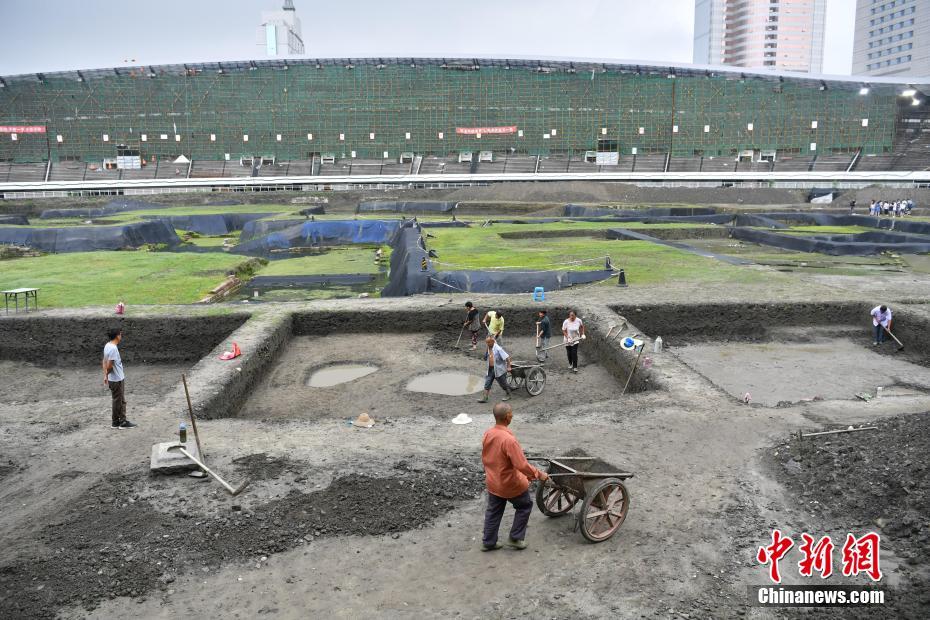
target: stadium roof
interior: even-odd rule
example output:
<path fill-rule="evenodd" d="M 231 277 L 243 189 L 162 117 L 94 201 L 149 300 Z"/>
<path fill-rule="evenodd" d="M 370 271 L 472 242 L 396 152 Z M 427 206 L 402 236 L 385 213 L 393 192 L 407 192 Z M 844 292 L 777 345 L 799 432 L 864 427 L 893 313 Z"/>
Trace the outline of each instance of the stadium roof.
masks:
<path fill-rule="evenodd" d="M 352 69 L 358 66 L 386 67 L 390 65 L 431 66 L 458 71 L 477 71 L 489 67 L 546 72 L 608 72 L 671 77 L 684 76 L 708 76 L 742 79 L 748 78 L 777 82 L 790 81 L 817 87 L 839 88 L 846 90 L 858 90 L 864 86 L 882 85 L 895 86 L 912 86 L 930 95 L 930 77 L 897 76 L 889 77 L 820 75 L 725 66 L 657 63 L 653 61 L 626 61 L 593 59 L 529 58 L 392 57 L 388 58 L 305 58 L 131 66 L 97 69 L 0 76 L 0 85 L 21 82 L 40 82 L 46 79 L 61 79 L 81 81 L 121 76 L 195 75 L 204 72 L 227 73 L 251 71 L 261 69 L 286 70 L 290 67 L 310 66 L 319 68 L 337 66 Z"/>

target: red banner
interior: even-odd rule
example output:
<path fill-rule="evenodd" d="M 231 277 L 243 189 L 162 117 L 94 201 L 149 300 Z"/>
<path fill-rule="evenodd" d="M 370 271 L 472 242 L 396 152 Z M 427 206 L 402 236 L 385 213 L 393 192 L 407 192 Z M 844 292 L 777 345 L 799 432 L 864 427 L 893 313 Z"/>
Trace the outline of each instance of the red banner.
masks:
<path fill-rule="evenodd" d="M 490 135 L 505 134 L 512 134 L 517 132 L 517 126 L 502 126 L 498 127 L 476 127 L 468 128 L 456 127 L 456 133 L 462 135 L 473 135 L 486 134 Z"/>
<path fill-rule="evenodd" d="M 46 126 L 4 126 L 0 125 L 0 133 L 12 133 L 21 134 L 40 133 L 46 133 Z"/>

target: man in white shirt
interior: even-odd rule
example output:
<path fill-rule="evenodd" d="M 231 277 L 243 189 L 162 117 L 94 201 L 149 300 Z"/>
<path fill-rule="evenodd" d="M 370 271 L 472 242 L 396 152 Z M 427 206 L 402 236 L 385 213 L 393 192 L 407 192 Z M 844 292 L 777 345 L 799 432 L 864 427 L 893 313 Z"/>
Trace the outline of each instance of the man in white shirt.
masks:
<path fill-rule="evenodd" d="M 884 341 L 885 330 L 891 331 L 892 314 L 891 310 L 885 305 L 881 305 L 872 309 L 870 314 L 872 319 L 874 331 L 874 339 L 873 346 L 877 346 Z"/>
<path fill-rule="evenodd" d="M 567 318 L 562 325 L 563 340 L 567 343 L 573 343 L 566 346 L 569 365 L 573 372 L 578 373 L 578 348 L 580 341 L 586 338 L 585 333 L 585 328 L 581 319 L 577 317 L 576 313 L 572 310 Z"/>
<path fill-rule="evenodd" d="M 120 354 L 118 348 L 122 338 L 122 331 L 118 327 L 108 331 L 108 341 L 104 348 L 103 354 L 102 367 L 104 375 L 103 384 L 110 388 L 112 399 L 112 429 L 128 429 L 135 428 L 136 424 L 126 420 L 125 378 Z"/>

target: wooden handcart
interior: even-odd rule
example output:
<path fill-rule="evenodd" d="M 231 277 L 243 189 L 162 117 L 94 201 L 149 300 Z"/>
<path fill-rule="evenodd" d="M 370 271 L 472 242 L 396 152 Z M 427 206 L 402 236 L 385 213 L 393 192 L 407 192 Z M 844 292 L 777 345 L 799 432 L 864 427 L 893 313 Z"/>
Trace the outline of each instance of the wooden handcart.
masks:
<path fill-rule="evenodd" d="M 580 507 L 577 513 L 577 526 L 584 538 L 591 542 L 601 542 L 610 538 L 620 527 L 626 518 L 630 503 L 630 495 L 623 481 L 634 476 L 632 473 L 619 471 L 613 466 L 595 457 L 585 456 L 533 457 L 528 460 L 544 461 L 548 463 L 547 474 L 551 477 L 545 482 L 538 485 L 536 493 L 536 503 L 541 512 L 550 518 L 567 514 L 580 502 Z"/>

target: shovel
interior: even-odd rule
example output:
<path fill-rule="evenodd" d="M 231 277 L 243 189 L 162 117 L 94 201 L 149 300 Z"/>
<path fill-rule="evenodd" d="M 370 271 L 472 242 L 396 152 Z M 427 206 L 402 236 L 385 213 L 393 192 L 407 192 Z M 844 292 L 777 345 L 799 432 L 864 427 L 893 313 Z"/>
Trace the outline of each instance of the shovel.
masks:
<path fill-rule="evenodd" d="M 458 339 L 456 340 L 455 347 L 457 349 L 459 348 L 459 344 L 464 333 L 465 329 L 464 325 L 462 329 L 460 332 Z"/>
<path fill-rule="evenodd" d="M 572 346 L 580 343 L 583 339 L 577 339 L 575 340 L 567 341 L 539 349 L 540 352 L 545 351 L 556 348 L 568 346 Z"/>
<path fill-rule="evenodd" d="M 888 328 L 883 326 L 883 328 L 888 334 L 891 338 L 895 340 L 899 346 L 897 351 L 900 351 L 904 349 L 904 345 L 903 344 Z"/>
<path fill-rule="evenodd" d="M 196 458 L 181 445 L 168 446 L 168 451 L 177 450 L 193 461 L 204 471 L 219 482 L 233 497 L 239 494 L 248 486 L 250 481 L 247 479 L 242 483 L 238 487 L 234 488 L 213 471 L 209 469 L 206 465 Z"/>

